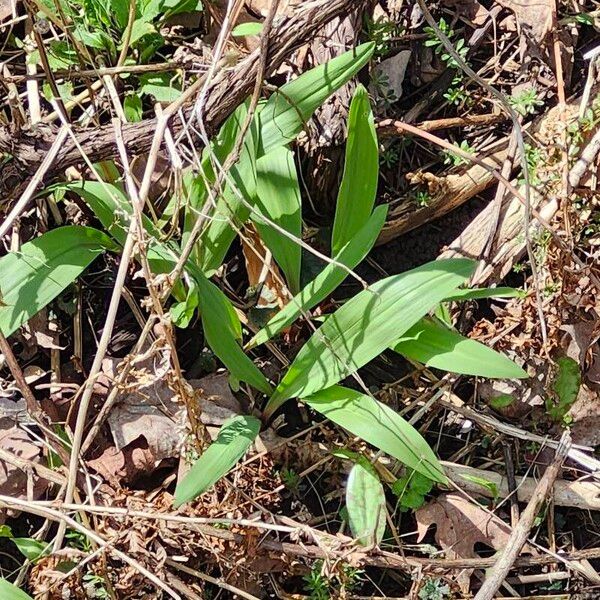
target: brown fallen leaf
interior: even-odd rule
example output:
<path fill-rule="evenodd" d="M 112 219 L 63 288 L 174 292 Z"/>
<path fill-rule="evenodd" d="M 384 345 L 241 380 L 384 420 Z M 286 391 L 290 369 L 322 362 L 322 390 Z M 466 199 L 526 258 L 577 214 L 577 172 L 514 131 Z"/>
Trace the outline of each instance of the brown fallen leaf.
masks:
<path fill-rule="evenodd" d="M 553 20 L 554 0 L 498 0 L 498 3 L 502 6 L 513 11 L 520 29 L 530 41 L 539 46 L 543 44 L 552 28 Z"/>
<path fill-rule="evenodd" d="M 118 488 L 123 480 L 129 485 L 142 475 L 150 473 L 155 469 L 158 464 L 148 446 L 147 442 L 140 437 L 135 441 L 119 451 L 114 447 L 109 447 L 97 458 L 88 461 L 88 465 L 113 486 Z"/>
<path fill-rule="evenodd" d="M 16 498 L 34 500 L 39 498 L 44 492 L 48 483 L 33 473 L 27 473 L 13 465 L 0 460 L 0 494 Z M 0 448 L 21 459 L 35 463 L 40 463 L 42 459 L 42 450 L 34 442 L 25 431 L 17 427 L 12 426 L 5 429 L 0 429 Z M 0 522 L 4 522 L 7 512 L 3 508 L 0 512 Z"/>
<path fill-rule="evenodd" d="M 417 521 L 418 543 L 423 539 L 429 527 L 433 524 L 437 526 L 435 537 L 436 541 L 446 553 L 447 558 L 451 559 L 468 558 L 478 558 L 474 548 L 475 544 L 481 543 L 500 551 L 506 544 L 510 535 L 510 528 L 477 505 L 456 494 L 444 494 L 416 511 L 415 516 Z M 457 581 L 465 595 L 469 590 L 472 570 L 463 570 L 457 577 Z"/>
<path fill-rule="evenodd" d="M 568 415 L 571 420 L 571 427 L 573 443 L 594 447 L 600 445 L 600 393 L 592 389 L 586 385 L 582 383 L 576 400 L 569 410 Z"/>
<path fill-rule="evenodd" d="M 456 9 L 460 15 L 470 20 L 474 25 L 479 26 L 483 25 L 490 15 L 490 12 L 477 0 L 447 0 L 446 4 Z"/>

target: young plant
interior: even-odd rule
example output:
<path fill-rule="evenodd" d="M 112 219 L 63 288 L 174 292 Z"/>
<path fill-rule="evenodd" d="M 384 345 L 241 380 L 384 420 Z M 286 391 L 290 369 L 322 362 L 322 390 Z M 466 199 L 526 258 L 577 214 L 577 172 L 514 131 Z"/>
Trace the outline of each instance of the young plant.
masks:
<path fill-rule="evenodd" d="M 510 96 L 507 98 L 509 103 L 517 113 L 524 117 L 534 113 L 538 107 L 543 106 L 543 101 L 538 98 L 537 91 L 533 88 L 529 88 L 521 92 L 516 96 Z"/>
<path fill-rule="evenodd" d="M 448 149 L 444 149 L 441 153 L 442 155 L 444 164 L 455 166 L 459 166 L 464 164 L 468 164 L 468 160 L 462 156 Z M 470 146 L 466 140 L 462 140 L 459 144 L 454 144 L 460 151 L 470 154 L 474 154 L 473 150 Z"/>
<path fill-rule="evenodd" d="M 428 26 L 423 29 L 428 37 L 425 42 L 425 46 L 432 47 L 434 51 L 446 64 L 449 68 L 458 69 L 461 67 L 453 56 L 447 52 L 443 42 L 438 36 L 437 31 L 433 28 Z M 445 19 L 441 18 L 438 26 L 441 32 L 453 43 L 453 47 L 457 54 L 465 61 L 468 53 L 469 49 L 465 42 L 464 38 L 460 38 L 453 40 L 455 33 Z"/>
<path fill-rule="evenodd" d="M 305 344 L 275 387 L 271 384 L 242 347 L 243 331 L 239 315 L 225 294 L 209 279 L 220 267 L 240 225 L 251 219 L 261 228 L 274 257 L 282 266 L 290 289 L 299 288 L 298 252 L 288 241 L 299 236 L 299 197 L 294 164 L 286 145 L 296 137 L 313 111 L 367 62 L 374 51 L 372 44 L 359 47 L 306 73 L 273 93 L 254 116 L 239 159 L 216 203 L 216 209 L 185 267 L 184 280 L 173 287 L 172 296 L 180 304 L 180 322 L 189 322 L 198 304 L 206 342 L 234 378 L 269 396 L 262 417 L 268 420 L 285 401 L 296 397 L 317 412 L 433 481 L 444 483 L 447 479 L 434 453 L 418 431 L 393 410 L 371 396 L 338 384 L 388 348 L 435 366 L 455 370 L 458 363 L 472 375 L 522 377 L 526 374 L 503 356 L 438 324 L 427 322 L 427 315 L 443 302 L 462 299 L 482 293 L 460 289 L 474 269 L 474 262 L 462 259 L 436 261 L 372 284 L 325 318 L 322 325 Z M 332 239 L 333 258 L 248 344 L 249 348 L 265 342 L 313 308 L 336 289 L 373 246 L 385 221 L 386 207 L 374 207 L 378 178 L 378 150 L 367 93 L 359 87 L 352 102 L 344 173 L 338 199 Z M 208 189 L 216 177 L 211 156 L 223 161 L 233 147 L 248 110 L 244 104 L 228 120 L 203 158 L 203 174 L 190 182 L 196 186 L 186 210 L 185 224 L 180 242 L 162 239 L 161 229 L 144 216 L 149 264 L 155 274 L 172 272 L 199 212 L 209 202 Z M 203 454 L 175 491 L 176 505 L 194 499 L 229 471 L 250 447 L 262 424 L 255 417 L 241 415 L 224 424 L 217 439 Z M 132 214 L 131 205 L 119 185 L 76 182 L 62 187 L 78 193 L 89 205 L 112 238 L 92 229 L 93 247 L 82 257 L 76 256 L 64 281 L 68 285 L 101 250 L 118 248 L 124 243 Z M 51 263 L 46 255 L 33 270 L 36 277 Z M 24 269 L 14 254 L 7 256 L 11 270 Z M 0 318 L 15 319 L 13 306 L 0 309 Z M 60 289 L 43 295 L 44 305 L 59 293 Z M 286 203 L 277 203 L 275 189 L 283 191 Z M 26 317 L 16 319 L 17 326 L 42 306 L 41 301 Z M 273 223 L 281 237 L 264 233 Z"/>

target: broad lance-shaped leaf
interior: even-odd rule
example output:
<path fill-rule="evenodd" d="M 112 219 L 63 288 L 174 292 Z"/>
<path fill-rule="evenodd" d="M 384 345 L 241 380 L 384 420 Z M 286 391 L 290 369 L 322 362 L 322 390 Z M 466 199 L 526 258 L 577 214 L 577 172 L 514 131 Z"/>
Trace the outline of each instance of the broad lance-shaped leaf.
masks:
<path fill-rule="evenodd" d="M 492 378 L 524 378 L 528 377 L 527 373 L 510 359 L 479 342 L 465 337 L 446 326 L 437 319 L 427 317 L 422 319 L 404 334 L 401 339 L 391 345 L 392 349 L 406 357 L 420 362 L 428 366 L 455 373 Z"/>
<path fill-rule="evenodd" d="M 347 242 L 351 240 L 362 227 L 371 214 L 376 196 L 379 171 L 379 150 L 373 115 L 367 91 L 363 86 L 359 84 L 354 94 L 350 107 L 348 121 L 348 132 L 343 175 L 337 199 L 332 238 L 332 255 L 338 254 Z"/>
<path fill-rule="evenodd" d="M 475 263 L 465 258 L 433 261 L 410 271 L 381 280 L 359 293 L 326 319 L 325 323 L 315 332 L 302 348 L 274 392 L 265 410 L 267 416 L 271 415 L 284 401 L 292 397 L 305 397 L 321 389 L 329 387 L 356 371 L 383 351 L 443 299 L 466 280 L 472 273 Z"/>
<path fill-rule="evenodd" d="M 267 325 L 256 334 L 248 344 L 249 349 L 264 343 L 284 329 L 288 327 L 300 316 L 326 298 L 349 276 L 347 270 L 333 263 L 328 263 L 320 273 L 298 294 L 281 310 L 271 318 Z M 344 247 L 334 260 L 352 269 L 362 261 L 374 245 L 385 222 L 387 211 L 387 205 L 381 205 L 376 208 L 366 224 Z"/>
<path fill-rule="evenodd" d="M 258 115 L 260 138 L 258 149 L 258 157 L 263 156 L 279 146 L 285 145 L 294 140 L 316 109 L 333 93 L 348 81 L 368 63 L 375 47 L 374 43 L 370 42 L 359 46 L 325 63 L 314 68 L 281 87 L 279 92 L 273 93 Z"/>
<path fill-rule="evenodd" d="M 87 266 L 104 251 L 108 249 L 114 250 L 116 246 L 106 234 L 94 228 L 78 226 L 66 226 L 52 230 L 33 240 L 24 244 L 18 252 L 11 252 L 0 259 L 0 330 L 7 337 L 53 300 L 84 271 Z"/>
<path fill-rule="evenodd" d="M 445 483 L 446 479 L 442 467 L 431 448 L 414 427 L 388 406 L 363 393 L 341 386 L 332 386 L 303 399 L 304 403 L 353 434 L 400 461 L 421 474 L 440 483 Z"/>
<path fill-rule="evenodd" d="M 0 578 L 0 597 L 3 600 L 33 600 L 29 595 L 18 588 L 4 578 Z"/>
<path fill-rule="evenodd" d="M 241 325 L 238 317 L 232 305 L 220 289 L 199 273 L 194 273 L 198 286 L 199 303 L 204 333 L 208 344 L 218 357 L 235 377 L 250 384 L 268 395 L 272 389 L 265 377 L 252 361 L 249 356 L 245 354 L 238 342 L 242 337 Z"/>
<path fill-rule="evenodd" d="M 257 192 L 256 205 L 261 214 L 289 233 L 299 239 L 302 234 L 301 199 L 300 190 L 293 153 L 287 148 L 283 147 L 257 160 Z M 290 290 L 294 295 L 300 290 L 301 245 L 296 241 L 291 239 L 257 217 L 253 217 L 261 237 L 286 276 Z"/>
<path fill-rule="evenodd" d="M 366 546 L 378 545 L 383 538 L 386 522 L 386 505 L 384 489 L 375 469 L 363 456 L 355 463 L 349 474 L 346 489 L 346 505 L 348 513 L 350 528 L 354 537 L 361 545 Z"/>
<path fill-rule="evenodd" d="M 184 503 L 192 500 L 206 491 L 220 479 L 229 472 L 234 465 L 242 458 L 258 434 L 261 424 L 259 420 L 252 416 L 240 416 L 229 418 L 222 426 L 216 439 L 203 453 L 183 479 L 177 485 L 175 492 L 174 506 L 177 507 Z"/>

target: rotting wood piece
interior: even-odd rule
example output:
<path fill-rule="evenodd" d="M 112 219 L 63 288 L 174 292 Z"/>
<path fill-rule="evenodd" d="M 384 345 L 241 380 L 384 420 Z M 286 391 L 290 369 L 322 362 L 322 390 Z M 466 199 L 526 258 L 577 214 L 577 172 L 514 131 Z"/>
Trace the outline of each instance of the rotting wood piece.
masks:
<path fill-rule="evenodd" d="M 465 171 L 457 174 L 453 173 L 443 177 L 438 177 L 431 173 L 425 172 L 411 173 L 407 175 L 412 184 L 426 184 L 430 195 L 427 206 L 418 209 L 411 203 L 405 202 L 396 208 L 390 211 L 387 221 L 377 241 L 378 245 L 386 243 L 399 236 L 438 218 L 457 208 L 489 187 L 495 180 L 493 173 L 480 165 L 474 164 Z M 483 159 L 486 164 L 495 169 L 499 169 L 508 154 L 505 148 Z"/>
<path fill-rule="evenodd" d="M 318 3 L 312 2 L 301 6 L 290 16 L 282 16 L 273 27 L 269 52 L 268 75 L 273 74 L 287 57 L 310 40 L 326 23 L 368 1 L 364 0 L 324 0 Z M 54 126 L 38 125 L 27 131 L 23 130 L 16 135 L 8 126 L 0 126 L 0 153 L 7 153 L 12 158 L 0 167 L 0 193 L 3 198 L 13 198 L 21 192 L 24 184 L 36 171 L 51 146 L 57 130 Z M 254 86 L 260 63 L 260 53 L 258 49 L 230 69 L 222 69 L 208 86 L 203 114 L 206 131 L 211 135 L 245 98 L 249 96 Z M 112 158 L 117 152 L 113 125 L 108 125 L 73 132 L 77 144 L 69 137 L 47 173 L 46 180 L 51 180 L 67 168 L 83 162 L 78 144 L 93 163 Z M 148 119 L 138 123 L 124 124 L 122 130 L 125 147 L 131 155 L 141 154 L 149 149 L 156 127 L 156 119 Z M 173 118 L 171 125 L 172 134 L 176 135 L 182 130 L 183 124 L 179 118 Z M 191 107 L 184 112 L 189 116 Z"/>

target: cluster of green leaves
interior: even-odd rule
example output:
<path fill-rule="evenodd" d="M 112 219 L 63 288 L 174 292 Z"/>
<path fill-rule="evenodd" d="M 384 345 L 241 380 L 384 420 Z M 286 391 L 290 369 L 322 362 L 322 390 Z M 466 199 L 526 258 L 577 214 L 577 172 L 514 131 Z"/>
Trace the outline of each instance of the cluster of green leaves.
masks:
<path fill-rule="evenodd" d="M 395 20 L 387 18 L 379 18 L 375 19 L 368 17 L 366 19 L 366 31 L 368 39 L 375 43 L 373 57 L 378 58 L 386 56 L 390 52 L 393 41 L 401 36 L 403 32 L 401 25 Z"/>
<path fill-rule="evenodd" d="M 448 68 L 453 69 L 457 71 L 450 86 L 444 94 L 444 98 L 451 104 L 458 106 L 467 104 L 472 101 L 470 95 L 467 91 L 459 64 L 453 56 L 448 52 L 437 31 L 432 27 L 427 26 L 423 29 L 428 38 L 425 42 L 425 46 L 433 48 L 434 53 L 438 55 Z M 439 29 L 451 42 L 455 51 L 464 62 L 467 62 L 467 56 L 469 49 L 463 37 L 458 37 L 454 31 L 444 18 L 441 18 L 438 24 Z"/>
<path fill-rule="evenodd" d="M 262 417 L 267 420 L 286 401 L 295 397 L 317 412 L 396 459 L 430 481 L 445 483 L 445 474 L 434 453 L 418 431 L 391 408 L 367 394 L 343 386 L 339 383 L 387 349 L 435 368 L 484 377 L 526 377 L 525 372 L 508 359 L 474 340 L 466 339 L 444 322 L 428 315 L 443 303 L 501 294 L 497 291 L 461 289 L 474 270 L 474 262 L 462 259 L 440 260 L 375 283 L 326 316 L 275 386 L 250 358 L 249 350 L 268 341 L 331 294 L 372 248 L 385 222 L 386 206 L 375 207 L 378 178 L 378 144 L 367 91 L 359 85 L 350 106 L 345 164 L 337 201 L 331 244 L 332 258 L 308 284 L 301 286 L 301 255 L 297 240 L 301 234 L 301 197 L 295 165 L 289 146 L 317 107 L 365 65 L 374 52 L 372 43 L 357 48 L 292 80 L 259 106 L 243 144 L 240 157 L 216 201 L 216 211 L 194 247 L 182 280 L 173 289 L 172 317 L 179 326 L 187 326 L 199 312 L 206 342 L 234 377 L 269 397 Z M 0 311 L 0 327 L 7 336 L 54 299 L 103 251 L 118 252 L 124 243 L 133 212 L 121 182 L 77 181 L 54 189 L 78 194 L 89 205 L 106 232 L 76 225 L 55 229 L 24 245 L 19 252 L 0 258 L 5 299 Z M 217 272 L 241 225 L 253 221 L 283 273 L 292 297 L 243 348 L 243 330 L 239 316 L 228 298 L 210 278 Z M 142 218 L 148 239 L 147 254 L 153 273 L 171 273 L 186 244 L 199 213 L 210 205 L 209 188 L 216 178 L 216 168 L 232 150 L 247 114 L 247 105 L 241 105 L 227 121 L 202 158 L 201 173 L 186 173 L 183 227 L 180 237 L 165 239 L 162 229 L 168 221 Z M 181 505 L 207 490 L 243 456 L 260 430 L 261 422 L 254 416 L 240 415 L 224 423 L 216 441 L 206 450 L 176 488 L 175 505 Z M 355 465 L 349 489 L 357 490 L 349 505 L 368 506 L 372 496 L 383 502 L 381 485 L 372 468 L 359 459 Z M 379 540 L 381 521 L 361 523 L 360 511 L 353 510 L 353 530 L 358 537 Z M 173 197 L 170 206 L 181 200 Z"/>
<path fill-rule="evenodd" d="M 543 101 L 538 96 L 536 89 L 532 87 L 521 92 L 515 96 L 509 96 L 507 99 L 509 103 L 516 112 L 523 117 L 535 113 L 537 108 L 543 105 Z"/>
<path fill-rule="evenodd" d="M 311 600 L 329 600 L 333 598 L 342 598 L 354 591 L 362 579 L 363 571 L 346 563 L 338 564 L 334 573 L 326 576 L 323 572 L 323 560 L 318 560 L 313 563 L 310 572 L 303 576 L 304 588 Z"/>
<path fill-rule="evenodd" d="M 592 101 L 590 106 L 587 107 L 584 112 L 576 121 L 571 123 L 567 126 L 567 130 L 569 137 L 569 152 L 570 156 L 578 156 L 582 145 L 585 141 L 587 135 L 596 130 L 597 126 L 600 122 L 600 95 L 597 94 Z"/>
<path fill-rule="evenodd" d="M 444 164 L 455 166 L 459 166 L 461 165 L 468 164 L 468 160 L 462 156 L 448 149 L 441 150 Z M 461 151 L 469 154 L 473 154 L 473 150 L 469 144 L 466 140 L 462 140 L 459 144 L 453 144 Z"/>

